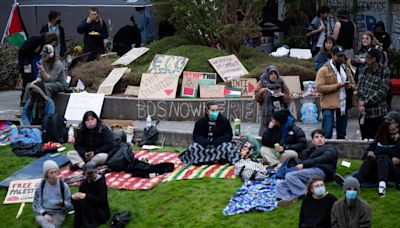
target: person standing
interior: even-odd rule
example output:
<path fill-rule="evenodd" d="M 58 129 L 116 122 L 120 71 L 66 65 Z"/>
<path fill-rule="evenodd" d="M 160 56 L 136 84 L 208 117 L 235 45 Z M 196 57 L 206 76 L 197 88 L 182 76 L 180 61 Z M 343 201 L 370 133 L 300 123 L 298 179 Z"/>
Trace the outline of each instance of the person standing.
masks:
<path fill-rule="evenodd" d="M 321 6 L 318 10 L 317 15 L 311 22 L 311 23 L 308 29 L 307 35 L 310 39 L 310 45 L 313 56 L 317 54 L 322 46 L 323 46 L 327 33 L 327 19 L 329 15 L 331 9 L 327 6 Z"/>
<path fill-rule="evenodd" d="M 72 209 L 70 190 L 68 185 L 58 177 L 59 173 L 59 168 L 56 162 L 50 160 L 46 160 L 43 164 L 43 170 L 44 178 L 41 183 L 37 187 L 34 196 L 32 207 L 36 215 L 36 220 L 38 224 L 42 227 L 49 228 L 59 227 L 63 224 L 68 210 Z"/>
<path fill-rule="evenodd" d="M 316 71 L 317 71 L 327 62 L 332 58 L 331 53 L 331 51 L 335 43 L 334 39 L 330 36 L 327 36 L 325 40 L 323 45 L 320 49 L 319 53 L 316 56 L 313 62 L 313 66 Z"/>
<path fill-rule="evenodd" d="M 104 40 L 108 37 L 108 33 L 107 29 L 106 22 L 100 17 L 98 9 L 93 7 L 89 11 L 89 16 L 80 23 L 77 28 L 77 32 L 84 35 L 84 39 L 83 43 L 84 47 L 84 53 L 91 52 L 87 60 L 90 61 L 97 59 L 99 55 L 105 53 Z"/>
<path fill-rule="evenodd" d="M 390 72 L 389 68 L 384 66 L 379 63 L 381 52 L 378 48 L 370 48 L 367 52 L 366 61 L 366 67 L 364 71 L 364 76 L 359 81 L 357 87 L 358 109 L 361 114 L 360 125 L 361 134 L 363 139 L 374 139 L 379 126 L 384 120 L 385 115 L 388 113 L 388 106 L 386 96 L 390 89 Z"/>
<path fill-rule="evenodd" d="M 371 221 L 371 210 L 368 204 L 364 201 L 359 198 L 358 195 L 360 191 L 360 184 L 356 178 L 349 176 L 345 178 L 343 185 L 343 190 L 345 193 L 345 199 L 341 200 L 335 202 L 332 208 L 331 217 L 331 222 L 332 228 L 341 228 L 358 227 L 367 228 L 372 226 Z"/>
<path fill-rule="evenodd" d="M 40 32 L 41 34 L 45 34 L 47 32 L 55 33 L 57 36 L 57 41 L 58 39 L 57 45 L 55 48 L 55 52 L 56 56 L 64 57 L 64 55 L 66 51 L 66 46 L 64 29 L 61 25 L 61 15 L 59 12 L 55 11 L 50 11 L 48 16 L 49 22 L 41 28 Z"/>
<path fill-rule="evenodd" d="M 344 53 L 346 58 L 345 62 L 347 59 L 351 59 L 350 60 L 354 58 L 354 54 L 353 43 L 355 38 L 356 40 L 357 36 L 357 32 L 355 24 L 351 21 L 349 20 L 349 16 L 347 11 L 345 10 L 339 10 L 337 14 L 338 21 L 335 23 L 333 32 L 332 37 L 336 40 L 336 44 L 342 46 L 344 49 Z"/>
<path fill-rule="evenodd" d="M 123 55 L 132 49 L 133 47 L 138 48 L 141 46 L 141 36 L 140 31 L 135 22 L 135 19 L 132 15 L 130 18 L 132 25 L 127 25 L 119 29 L 115 35 L 113 41 L 113 51 L 117 52 L 118 56 L 122 56 Z"/>

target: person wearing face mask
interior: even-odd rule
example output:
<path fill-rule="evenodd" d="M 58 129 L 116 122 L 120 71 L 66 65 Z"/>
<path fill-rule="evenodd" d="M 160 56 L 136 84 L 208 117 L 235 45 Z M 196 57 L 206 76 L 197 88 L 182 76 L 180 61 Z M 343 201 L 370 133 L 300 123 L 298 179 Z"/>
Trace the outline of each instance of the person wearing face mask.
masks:
<path fill-rule="evenodd" d="M 47 32 L 55 33 L 57 36 L 58 41 L 56 46 L 55 49 L 55 55 L 57 56 L 64 57 L 64 55 L 66 51 L 66 46 L 64 29 L 61 25 L 61 13 L 60 13 L 56 11 L 50 11 L 48 16 L 49 22 L 41 28 L 40 32 L 41 34 L 45 34 Z"/>
<path fill-rule="evenodd" d="M 360 190 L 360 184 L 356 178 L 349 176 L 345 178 L 343 185 L 343 190 L 345 193 L 345 197 L 343 200 L 339 200 L 335 202 L 332 208 L 331 217 L 331 222 L 332 228 L 367 228 L 372 226 L 371 221 L 371 210 L 367 202 L 363 201 L 358 197 Z"/>
<path fill-rule="evenodd" d="M 91 61 L 97 59 L 99 55 L 105 53 L 104 40 L 108 38 L 108 33 L 107 29 L 106 22 L 100 17 L 98 9 L 93 7 L 89 9 L 89 16 L 80 23 L 77 28 L 77 32 L 80 34 L 84 34 L 83 47 L 84 45 L 84 52 L 86 53 L 90 52 L 87 61 Z"/>
<path fill-rule="evenodd" d="M 199 164 L 219 162 L 225 163 L 227 162 L 234 164 L 240 160 L 240 153 L 238 148 L 231 142 L 233 135 L 230 122 L 219 112 L 219 107 L 217 103 L 212 101 L 206 103 L 206 111 L 205 116 L 196 121 L 193 133 L 193 139 L 194 143 L 189 146 L 184 152 L 179 155 L 179 157 L 183 163 L 187 165 L 194 164 Z"/>
<path fill-rule="evenodd" d="M 113 135 L 111 131 L 107 126 L 103 125 L 101 120 L 94 111 L 88 111 L 84 114 L 82 122 L 80 125 L 80 129 L 78 130 L 76 140 L 74 146 L 75 150 L 70 151 L 66 154 L 72 164 L 70 169 L 74 170 L 75 169 L 82 168 L 86 164 L 90 164 L 96 166 L 100 165 L 105 164 L 107 160 L 108 154 L 113 148 Z"/>
<path fill-rule="evenodd" d="M 325 184 L 322 178 L 318 176 L 314 176 L 309 180 L 307 187 L 307 193 L 303 199 L 302 204 L 300 209 L 299 222 L 299 228 L 331 228 L 331 210 L 333 205 L 338 199 L 332 194 L 326 191 Z"/>
<path fill-rule="evenodd" d="M 96 174 L 96 170 L 94 164 L 89 164 L 85 166 L 83 171 L 85 176 L 85 180 L 81 184 L 79 188 L 79 192 L 73 193 L 71 197 L 73 206 L 75 211 L 74 224 L 74 228 L 85 227 L 97 227 L 102 224 L 107 223 L 110 217 L 110 210 L 108 200 L 107 185 L 104 176 Z"/>
<path fill-rule="evenodd" d="M 351 97 L 356 87 L 355 82 L 349 68 L 345 67 L 343 63 L 344 59 L 344 48 L 338 45 L 337 45 L 332 48 L 332 59 L 328 61 L 325 65 L 318 70 L 316 77 L 316 89 L 319 94 L 320 92 L 320 104 L 322 111 L 323 120 L 322 121 L 322 128 L 326 133 L 326 138 L 331 139 L 333 134 L 334 120 L 336 114 L 336 127 L 337 139 L 345 139 L 348 117 L 348 109 L 352 106 Z"/>

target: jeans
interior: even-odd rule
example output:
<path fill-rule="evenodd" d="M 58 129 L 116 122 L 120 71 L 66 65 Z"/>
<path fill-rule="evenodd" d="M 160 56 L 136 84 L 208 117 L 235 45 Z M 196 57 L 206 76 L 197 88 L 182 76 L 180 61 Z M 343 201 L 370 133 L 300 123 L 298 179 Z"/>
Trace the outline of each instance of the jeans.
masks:
<path fill-rule="evenodd" d="M 339 109 L 322 109 L 322 114 L 323 118 L 322 123 L 322 129 L 324 130 L 326 134 L 325 138 L 327 139 L 331 139 L 332 137 L 333 130 L 334 124 L 334 115 L 336 111 L 336 125 L 337 139 L 345 139 L 348 117 L 348 110 L 346 107 L 345 113 L 342 117 Z"/>

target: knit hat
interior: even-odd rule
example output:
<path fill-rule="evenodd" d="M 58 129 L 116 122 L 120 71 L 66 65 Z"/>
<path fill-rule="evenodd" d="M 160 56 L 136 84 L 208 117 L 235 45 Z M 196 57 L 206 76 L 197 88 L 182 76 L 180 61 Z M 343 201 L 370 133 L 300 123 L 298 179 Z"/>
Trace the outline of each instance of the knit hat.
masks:
<path fill-rule="evenodd" d="M 83 173 L 86 174 L 88 172 L 92 172 L 96 171 L 96 169 L 94 165 L 89 163 L 85 164 L 87 165 L 84 165 L 83 169 Z"/>
<path fill-rule="evenodd" d="M 394 121 L 399 124 L 400 124 L 400 112 L 396 111 L 391 111 L 384 117 L 386 121 Z"/>
<path fill-rule="evenodd" d="M 343 190 L 344 192 L 349 189 L 351 188 L 355 188 L 358 191 L 360 191 L 360 185 L 359 181 L 355 178 L 351 176 L 349 176 L 345 178 L 343 185 Z"/>
<path fill-rule="evenodd" d="M 291 113 L 287 110 L 282 110 L 275 112 L 273 116 L 273 118 L 281 124 L 285 124 L 287 121 L 290 114 Z"/>
<path fill-rule="evenodd" d="M 45 175 L 48 171 L 52 169 L 56 169 L 59 170 L 59 167 L 55 161 L 51 160 L 46 160 L 43 164 L 43 174 Z"/>

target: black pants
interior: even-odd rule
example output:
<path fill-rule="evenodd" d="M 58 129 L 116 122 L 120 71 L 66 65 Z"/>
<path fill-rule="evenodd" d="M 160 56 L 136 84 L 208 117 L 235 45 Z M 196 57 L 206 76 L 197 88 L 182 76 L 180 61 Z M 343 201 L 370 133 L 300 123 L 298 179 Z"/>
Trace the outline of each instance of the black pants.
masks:
<path fill-rule="evenodd" d="M 360 124 L 360 129 L 362 137 L 362 139 L 374 139 L 380 125 L 384 120 L 383 117 L 376 117 L 378 118 L 373 118 L 365 119 L 365 121 L 363 125 Z"/>
<path fill-rule="evenodd" d="M 81 200 L 77 201 L 72 199 L 72 203 L 74 207 L 75 213 L 74 222 L 74 226 L 75 228 L 86 227 L 84 228 L 93 227 L 97 227 L 102 224 L 106 223 L 108 221 L 109 217 L 101 207 L 94 205 L 90 203 L 85 199 L 86 200 Z"/>
<path fill-rule="evenodd" d="M 34 73 L 26 73 L 22 73 L 22 87 L 20 99 L 20 102 L 23 102 L 23 99 L 25 92 L 27 84 L 31 82 L 36 79 L 35 78 Z M 33 68 L 32 71 L 33 72 Z"/>
<path fill-rule="evenodd" d="M 359 170 L 358 175 L 358 179 L 361 183 L 370 181 L 374 182 L 383 181 L 387 182 L 388 181 L 393 181 L 397 183 L 399 182 L 399 168 L 393 164 L 391 158 L 387 156 L 378 156 L 375 158 L 368 156 L 363 162 Z"/>

